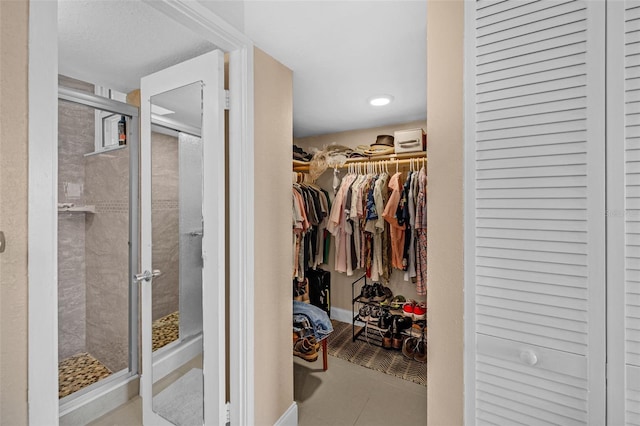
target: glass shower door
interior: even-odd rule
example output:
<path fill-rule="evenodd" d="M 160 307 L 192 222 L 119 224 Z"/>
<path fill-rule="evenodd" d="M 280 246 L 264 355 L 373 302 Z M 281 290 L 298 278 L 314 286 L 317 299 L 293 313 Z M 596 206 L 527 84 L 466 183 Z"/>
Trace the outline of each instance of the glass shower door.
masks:
<path fill-rule="evenodd" d="M 131 271 L 137 268 L 137 224 L 138 152 L 137 133 L 138 111 L 136 107 L 94 95 L 94 85 L 61 76 L 59 92 L 58 177 L 58 341 L 59 394 L 61 411 L 76 397 L 87 393 L 107 382 L 123 379 L 137 372 L 137 327 L 138 323 L 137 302 L 137 286 L 131 285 Z M 122 123 L 123 144 L 118 144 L 117 123 Z"/>

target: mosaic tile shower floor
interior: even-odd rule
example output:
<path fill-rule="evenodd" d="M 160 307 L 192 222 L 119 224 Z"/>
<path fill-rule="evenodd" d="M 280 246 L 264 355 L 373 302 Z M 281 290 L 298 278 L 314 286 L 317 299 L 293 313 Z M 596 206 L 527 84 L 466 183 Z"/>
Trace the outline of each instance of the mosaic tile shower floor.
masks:
<path fill-rule="evenodd" d="M 87 353 L 80 353 L 63 360 L 59 363 L 59 398 L 62 398 L 111 375 L 113 373 L 107 367 L 94 357 Z M 153 322 L 152 338 L 153 342 L 152 346 L 154 351 L 176 340 L 179 334 L 179 312 L 175 312 Z"/>

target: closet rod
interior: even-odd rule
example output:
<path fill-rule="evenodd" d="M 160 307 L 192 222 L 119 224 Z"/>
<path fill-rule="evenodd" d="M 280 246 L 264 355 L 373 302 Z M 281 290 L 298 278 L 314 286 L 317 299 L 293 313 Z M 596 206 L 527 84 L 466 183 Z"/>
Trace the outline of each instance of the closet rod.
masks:
<path fill-rule="evenodd" d="M 402 166 L 406 165 L 410 165 L 412 159 L 415 160 L 427 162 L 426 156 L 418 156 L 410 158 L 402 159 L 393 158 L 383 158 L 379 159 L 373 158 L 366 158 L 350 159 L 343 165 L 336 167 L 342 169 L 348 168 L 352 164 L 367 163 L 388 162 L 390 167 L 397 165 L 395 164 Z M 309 172 L 310 164 L 298 164 L 294 163 L 293 167 L 293 171 L 298 172 Z M 333 169 L 333 167 L 329 167 L 328 169 Z"/>

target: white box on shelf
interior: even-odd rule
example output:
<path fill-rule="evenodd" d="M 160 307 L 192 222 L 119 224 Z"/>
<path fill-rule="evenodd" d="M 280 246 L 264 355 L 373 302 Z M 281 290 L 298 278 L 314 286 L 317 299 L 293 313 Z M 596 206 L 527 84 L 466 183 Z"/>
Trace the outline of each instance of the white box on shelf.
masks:
<path fill-rule="evenodd" d="M 394 148 L 396 154 L 401 153 L 413 152 L 426 151 L 426 134 L 422 128 L 414 129 L 396 131 L 394 133 Z"/>

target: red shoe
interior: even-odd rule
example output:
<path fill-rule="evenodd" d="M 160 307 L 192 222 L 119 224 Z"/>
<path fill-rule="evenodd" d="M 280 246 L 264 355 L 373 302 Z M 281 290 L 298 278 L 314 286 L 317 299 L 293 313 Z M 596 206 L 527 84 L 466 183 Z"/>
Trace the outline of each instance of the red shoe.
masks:
<path fill-rule="evenodd" d="M 417 320 L 425 319 L 427 310 L 426 305 L 424 301 L 413 307 L 413 317 L 416 321 Z"/>
<path fill-rule="evenodd" d="M 413 318 L 415 303 L 413 300 L 408 300 L 403 306 L 403 311 L 404 315 L 408 317 Z"/>

